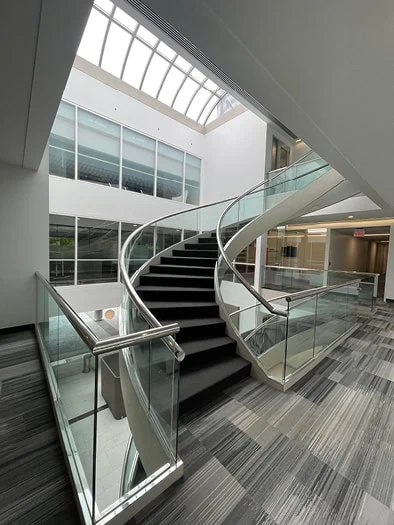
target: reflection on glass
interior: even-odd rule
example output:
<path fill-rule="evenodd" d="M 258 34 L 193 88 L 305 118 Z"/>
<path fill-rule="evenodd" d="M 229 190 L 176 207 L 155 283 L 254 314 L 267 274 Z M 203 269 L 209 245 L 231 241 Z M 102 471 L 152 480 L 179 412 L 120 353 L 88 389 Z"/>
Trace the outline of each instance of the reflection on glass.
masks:
<path fill-rule="evenodd" d="M 84 261 L 78 261 L 78 277 L 77 284 L 90 284 L 108 282 L 116 282 L 118 279 L 118 260 L 109 261 L 111 260 L 95 261 L 86 260 Z"/>
<path fill-rule="evenodd" d="M 166 144 L 159 142 L 158 145 L 157 183 L 157 196 L 172 200 L 182 202 L 183 184 L 183 164 L 184 156 L 183 152 Z"/>
<path fill-rule="evenodd" d="M 74 217 L 70 217 L 57 215 L 50 215 L 49 236 L 50 268 L 50 282 L 59 285 L 69 285 L 74 284 L 74 280 L 75 238 L 75 221 Z"/>
<path fill-rule="evenodd" d="M 78 108 L 78 179 L 106 185 L 118 187 L 119 183 L 120 151 L 120 125 L 86 111 Z"/>
<path fill-rule="evenodd" d="M 62 101 L 60 104 L 49 139 L 49 173 L 55 175 L 71 179 L 75 178 L 75 106 Z"/>
<path fill-rule="evenodd" d="M 124 127 L 123 138 L 123 156 L 122 179 L 122 188 L 128 190 L 150 195 L 154 194 L 155 153 L 156 145 L 156 141 L 146 136 Z"/>
<path fill-rule="evenodd" d="M 157 233 L 156 254 L 167 248 L 181 241 L 181 229 L 176 229 L 157 227 Z"/>
<path fill-rule="evenodd" d="M 78 218 L 78 259 L 108 259 L 117 260 L 118 256 L 118 233 L 119 225 L 117 222 Z"/>
<path fill-rule="evenodd" d="M 190 204 L 199 205 L 200 199 L 200 181 L 201 163 L 201 159 L 189 154 L 186 154 L 185 179 L 185 202 Z"/>
<path fill-rule="evenodd" d="M 49 236 L 49 243 L 50 259 L 75 259 L 75 221 L 74 217 L 71 217 L 59 215 L 50 215 Z"/>
<path fill-rule="evenodd" d="M 50 281 L 53 285 L 60 286 L 70 285 L 74 285 L 75 266 L 75 262 L 71 261 L 57 260 L 58 261 L 50 260 Z"/>

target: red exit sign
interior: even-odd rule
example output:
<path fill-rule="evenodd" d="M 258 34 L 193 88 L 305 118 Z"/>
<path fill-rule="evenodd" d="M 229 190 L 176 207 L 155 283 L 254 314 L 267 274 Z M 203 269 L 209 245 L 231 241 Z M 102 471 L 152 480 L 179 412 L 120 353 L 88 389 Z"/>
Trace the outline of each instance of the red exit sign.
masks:
<path fill-rule="evenodd" d="M 358 229 L 354 231 L 354 237 L 364 237 L 365 235 L 365 230 L 363 229 Z"/>

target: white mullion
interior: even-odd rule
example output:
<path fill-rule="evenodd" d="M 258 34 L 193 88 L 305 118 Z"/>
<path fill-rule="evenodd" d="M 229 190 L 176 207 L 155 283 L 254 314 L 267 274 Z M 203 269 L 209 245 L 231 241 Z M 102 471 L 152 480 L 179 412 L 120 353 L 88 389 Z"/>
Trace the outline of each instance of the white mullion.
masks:
<path fill-rule="evenodd" d="M 106 44 L 107 39 L 109 31 L 113 18 L 115 11 L 116 6 L 114 5 L 108 19 L 107 27 L 105 32 L 99 60 L 98 67 L 102 68 L 102 61 Z"/>
<path fill-rule="evenodd" d="M 201 87 L 201 86 L 200 83 L 197 89 L 193 95 L 192 95 L 191 99 L 188 104 L 185 110 L 184 115 L 187 115 L 187 113 L 189 110 L 189 109 L 197 94 L 200 91 Z M 194 80 L 193 78 L 192 80 Z"/>
<path fill-rule="evenodd" d="M 75 157 L 74 161 L 75 169 L 74 180 L 78 180 L 78 138 L 79 140 L 78 133 L 78 120 L 79 112 L 78 114 L 79 109 L 77 105 L 75 105 L 75 129 L 74 127 L 75 143 L 74 151 Z"/>
<path fill-rule="evenodd" d="M 77 285 L 78 279 L 77 281 L 78 265 L 78 216 L 76 216 L 75 219 L 75 238 L 74 245 L 75 243 L 74 258 L 74 285 Z"/>
<path fill-rule="evenodd" d="M 121 70 L 120 79 L 123 80 L 124 73 L 125 69 L 129 56 L 132 45 L 135 39 L 135 34 L 132 34 L 131 32 L 131 39 L 128 48 L 126 52 L 125 59 Z M 138 25 L 136 30 L 138 29 L 139 25 Z"/>
<path fill-rule="evenodd" d="M 140 83 L 139 90 L 142 90 L 142 87 L 148 70 L 150 66 L 152 60 L 155 54 L 156 49 L 160 42 L 160 40 L 158 40 L 158 41 L 151 49 L 152 51 L 146 66 Z"/>
<path fill-rule="evenodd" d="M 211 92 L 211 96 L 209 97 L 207 101 L 203 106 L 203 107 L 200 112 L 196 120 L 196 122 L 199 122 L 199 120 L 201 117 L 201 116 L 208 104 L 212 99 L 215 95 L 215 94 Z"/>
<path fill-rule="evenodd" d="M 158 167 L 158 144 L 159 142 L 156 138 L 155 142 L 156 146 L 155 147 L 155 157 L 154 176 L 154 187 L 153 196 L 157 197 L 157 187 Z"/>
<path fill-rule="evenodd" d="M 183 176 L 182 195 L 183 195 L 182 202 L 184 203 L 186 202 L 185 195 L 185 185 L 186 167 L 186 153 L 184 150 L 183 155 Z"/>
<path fill-rule="evenodd" d="M 120 156 L 119 169 L 119 189 L 122 189 L 123 177 L 123 129 L 123 125 L 120 125 L 120 148 L 119 152 Z"/>
<path fill-rule="evenodd" d="M 210 111 L 205 119 L 204 123 L 201 125 L 205 126 L 207 122 L 214 110 L 218 105 L 221 101 L 223 97 L 222 97 L 218 99 L 218 100 L 214 105 Z"/>
<path fill-rule="evenodd" d="M 122 221 L 119 221 L 118 226 L 118 261 L 117 278 L 117 282 L 120 282 L 120 265 L 121 247 L 121 229 Z"/>

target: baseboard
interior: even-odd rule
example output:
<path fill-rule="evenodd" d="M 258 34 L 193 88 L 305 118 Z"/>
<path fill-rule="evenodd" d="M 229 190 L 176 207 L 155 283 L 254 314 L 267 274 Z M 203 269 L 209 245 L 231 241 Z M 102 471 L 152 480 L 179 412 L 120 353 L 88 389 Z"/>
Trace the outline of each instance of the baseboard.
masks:
<path fill-rule="evenodd" d="M 17 326 L 2 328 L 0 328 L 0 336 L 3 335 L 20 332 L 21 331 L 30 330 L 34 330 L 34 325 L 33 323 L 31 324 L 21 325 Z"/>
<path fill-rule="evenodd" d="M 385 301 L 388 302 L 394 303 L 394 299 L 386 298 Z"/>

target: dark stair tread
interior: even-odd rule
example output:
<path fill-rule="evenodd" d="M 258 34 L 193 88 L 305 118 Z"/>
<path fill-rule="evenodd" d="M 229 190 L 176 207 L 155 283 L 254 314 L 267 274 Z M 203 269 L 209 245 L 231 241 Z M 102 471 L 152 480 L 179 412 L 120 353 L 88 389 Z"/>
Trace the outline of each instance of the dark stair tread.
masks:
<path fill-rule="evenodd" d="M 145 291 L 166 291 L 164 292 L 173 291 L 178 291 L 199 292 L 213 292 L 214 288 L 189 287 L 181 286 L 167 286 L 147 285 L 141 285 L 136 288 L 136 292 Z"/>
<path fill-rule="evenodd" d="M 172 301 L 144 301 L 144 303 L 149 309 L 160 308 L 165 308 L 174 309 L 174 306 L 181 308 L 201 308 L 208 307 L 217 306 L 217 302 L 206 302 L 194 301 L 190 302 L 178 301 L 175 303 Z"/>
<path fill-rule="evenodd" d="M 208 392 L 216 387 L 219 387 L 221 383 L 235 374 L 243 372 L 249 373 L 250 367 L 250 363 L 244 359 L 238 356 L 234 356 L 201 368 L 187 370 L 181 374 L 180 389 L 180 394 L 179 398 L 180 404 L 190 401 L 197 396 Z"/>
<path fill-rule="evenodd" d="M 177 249 L 173 250 L 173 256 L 176 257 L 180 257 L 198 259 L 211 259 L 215 260 L 217 259 L 217 255 L 213 257 L 209 255 L 216 253 L 215 252 L 214 250 L 207 250 L 204 255 L 205 256 L 202 256 L 203 250 L 186 250 Z"/>
<path fill-rule="evenodd" d="M 162 278 L 176 278 L 178 277 L 183 279 L 187 278 L 188 279 L 202 279 L 213 280 L 214 277 L 212 276 L 189 275 L 177 274 L 154 273 L 153 273 L 149 273 L 142 275 L 145 276 L 155 277 Z"/>
<path fill-rule="evenodd" d="M 203 266 L 182 265 L 181 265 L 160 264 L 156 264 L 151 266 L 151 267 L 155 267 L 160 266 L 164 268 L 179 269 L 188 269 L 192 270 L 195 269 L 200 270 L 198 269 L 205 270 L 210 269 L 209 267 Z M 161 275 L 165 275 L 163 274 L 158 274 Z"/>
<path fill-rule="evenodd" d="M 178 323 L 180 327 L 180 329 L 184 328 L 188 328 L 196 326 L 204 326 L 218 324 L 222 324 L 226 323 L 219 317 L 217 318 L 199 318 L 185 319 L 167 320 L 163 321 L 163 324 L 167 324 Z"/>
<path fill-rule="evenodd" d="M 216 349 L 226 345 L 233 344 L 234 346 L 234 352 L 235 350 L 235 340 L 227 336 L 219 336 L 210 338 L 197 340 L 193 341 L 183 342 L 182 341 L 181 346 L 184 351 L 186 355 L 186 360 L 188 356 L 209 350 L 213 351 Z"/>

